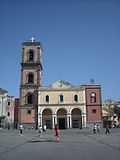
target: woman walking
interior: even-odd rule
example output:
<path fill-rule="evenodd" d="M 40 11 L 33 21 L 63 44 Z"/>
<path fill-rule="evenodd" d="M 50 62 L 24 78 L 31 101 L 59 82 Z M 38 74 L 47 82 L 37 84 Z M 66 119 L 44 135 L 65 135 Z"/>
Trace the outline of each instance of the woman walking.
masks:
<path fill-rule="evenodd" d="M 55 136 L 58 140 L 59 139 L 58 135 L 59 131 L 57 123 L 55 126 Z"/>

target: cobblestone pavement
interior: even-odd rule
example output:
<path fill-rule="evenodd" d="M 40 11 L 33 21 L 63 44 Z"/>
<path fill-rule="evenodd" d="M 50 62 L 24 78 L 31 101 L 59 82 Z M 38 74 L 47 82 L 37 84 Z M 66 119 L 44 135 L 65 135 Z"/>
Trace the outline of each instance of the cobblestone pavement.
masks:
<path fill-rule="evenodd" d="M 18 160 L 51 160 L 119 160 L 120 158 L 120 128 L 113 128 L 115 129 L 111 129 L 111 133 L 106 135 L 104 129 L 102 130 L 100 134 L 93 134 L 91 130 L 87 129 L 79 130 L 81 129 L 60 130 L 59 135 L 59 140 L 57 140 L 54 136 L 54 130 L 49 130 L 48 129 L 46 133 L 43 132 L 39 137 L 38 131 L 34 130 L 29 130 L 31 131 L 25 130 L 23 132 L 23 136 L 19 136 L 19 130 L 9 130 L 11 131 L 0 129 L 0 160 L 13 160 L 17 159 Z"/>

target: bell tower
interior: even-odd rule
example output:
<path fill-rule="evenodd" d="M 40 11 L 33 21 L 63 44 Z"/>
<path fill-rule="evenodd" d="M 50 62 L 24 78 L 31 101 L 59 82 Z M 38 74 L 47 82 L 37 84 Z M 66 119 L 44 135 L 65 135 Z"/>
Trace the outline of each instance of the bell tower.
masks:
<path fill-rule="evenodd" d="M 37 111 L 38 105 L 37 107 L 38 101 L 38 89 L 40 85 L 41 87 L 42 73 L 42 47 L 40 42 L 35 41 L 35 40 L 32 36 L 31 41 L 25 42 L 22 43 L 22 53 L 21 72 L 21 77 L 20 90 L 20 94 L 19 113 L 19 123 L 21 123 L 25 125 L 32 125 L 34 128 L 37 124 Z"/>

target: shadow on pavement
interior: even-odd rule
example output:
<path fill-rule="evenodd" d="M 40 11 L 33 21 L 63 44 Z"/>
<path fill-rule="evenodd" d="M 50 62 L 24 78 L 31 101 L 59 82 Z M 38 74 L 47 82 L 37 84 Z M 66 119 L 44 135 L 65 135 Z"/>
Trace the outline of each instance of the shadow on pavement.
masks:
<path fill-rule="evenodd" d="M 26 142 L 30 143 L 34 143 L 47 142 L 54 142 L 58 143 L 60 141 L 55 140 L 51 140 L 49 139 L 47 140 L 31 140 Z"/>

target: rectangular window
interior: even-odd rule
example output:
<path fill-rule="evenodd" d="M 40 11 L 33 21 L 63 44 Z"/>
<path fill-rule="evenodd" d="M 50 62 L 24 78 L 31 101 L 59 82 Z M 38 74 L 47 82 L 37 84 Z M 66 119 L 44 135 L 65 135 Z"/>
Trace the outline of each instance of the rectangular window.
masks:
<path fill-rule="evenodd" d="M 30 114 L 31 114 L 31 110 L 28 110 L 27 113 Z"/>
<path fill-rule="evenodd" d="M 92 97 L 91 99 L 91 103 L 96 103 L 96 97 Z"/>
<path fill-rule="evenodd" d="M 92 109 L 92 113 L 96 113 L 96 109 Z"/>

